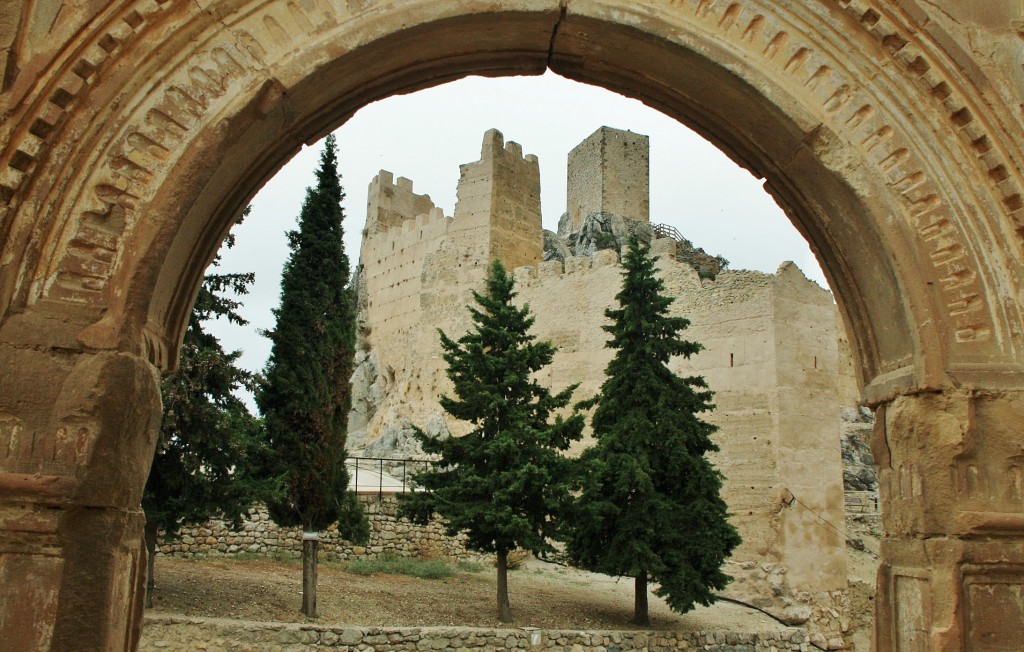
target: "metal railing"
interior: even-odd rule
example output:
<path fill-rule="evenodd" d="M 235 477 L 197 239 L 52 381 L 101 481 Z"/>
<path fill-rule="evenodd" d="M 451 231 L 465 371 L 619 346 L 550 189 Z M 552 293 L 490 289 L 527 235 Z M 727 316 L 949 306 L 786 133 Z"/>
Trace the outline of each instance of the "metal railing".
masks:
<path fill-rule="evenodd" d="M 420 471 L 428 469 L 434 462 L 427 460 L 407 458 L 377 458 L 353 456 L 346 459 L 350 475 L 349 488 L 354 492 L 367 494 L 376 492 L 379 497 L 385 494 L 401 493 L 419 490 L 412 481 L 411 474 Z"/>
<path fill-rule="evenodd" d="M 879 509 L 877 492 L 869 491 L 848 491 L 844 493 L 844 507 L 847 512 L 858 513 L 877 513 Z"/>
<path fill-rule="evenodd" d="M 663 238 L 671 238 L 680 244 L 685 240 L 681 233 L 673 226 L 666 224 L 654 224 L 651 225 L 656 237 Z"/>

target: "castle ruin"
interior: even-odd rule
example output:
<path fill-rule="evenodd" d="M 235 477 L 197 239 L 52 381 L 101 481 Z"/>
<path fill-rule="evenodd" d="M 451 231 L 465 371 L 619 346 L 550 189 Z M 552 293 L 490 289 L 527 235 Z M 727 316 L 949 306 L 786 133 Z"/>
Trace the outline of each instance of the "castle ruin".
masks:
<path fill-rule="evenodd" d="M 425 195 L 415 194 L 412 182 L 383 171 L 369 184 L 368 213 L 360 258 L 361 338 L 354 383 L 349 445 L 375 456 L 415 454 L 412 423 L 437 436 L 464 433 L 465 425 L 445 417 L 437 398 L 450 390 L 436 329 L 456 338 L 471 326 L 466 307 L 472 290 L 480 288 L 491 259 L 498 258 L 514 273 L 519 302 L 528 303 L 536 319 L 533 333 L 559 347 L 553 364 L 541 372 L 555 391 L 578 382 L 577 399 L 597 393 L 612 352 L 605 348 L 604 315 L 622 284 L 619 252 L 631 230 L 651 239 L 661 275 L 674 301 L 671 311 L 692 321 L 686 337 L 701 342 L 706 349 L 689 360 L 673 360 L 676 374 L 702 374 L 715 392 L 716 411 L 706 416 L 721 428 L 715 438 L 721 450 L 713 460 L 726 477 L 723 494 L 744 540 L 727 569 L 736 579 L 729 591 L 777 612 L 792 605 L 792 595 L 814 595 L 818 603 L 834 601 L 847 582 L 844 538 L 826 523 L 843 523 L 843 491 L 839 441 L 840 407 L 850 401 L 854 386 L 831 294 L 809 280 L 791 263 L 783 263 L 775 274 L 726 270 L 703 279 L 692 263 L 677 261 L 677 241 L 658 237 L 649 221 L 647 137 L 604 127 L 582 142 L 569 156 L 567 208 L 556 235 L 541 227 L 538 161 L 494 129 L 484 135 L 480 161 L 462 165 L 454 216 L 448 217 Z M 839 624 L 825 622 L 820 627 L 838 631 Z"/>

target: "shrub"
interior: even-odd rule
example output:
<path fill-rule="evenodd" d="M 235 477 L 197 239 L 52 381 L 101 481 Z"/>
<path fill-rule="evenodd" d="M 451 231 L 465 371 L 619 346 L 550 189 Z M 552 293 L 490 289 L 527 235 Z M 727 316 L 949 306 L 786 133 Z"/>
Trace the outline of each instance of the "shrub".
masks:
<path fill-rule="evenodd" d="M 346 572 L 362 575 L 370 575 L 378 573 L 413 576 L 422 579 L 443 579 L 455 575 L 455 570 L 449 564 L 436 560 L 427 560 L 415 558 L 404 558 L 391 555 L 386 555 L 376 559 L 352 561 L 346 565 Z"/>

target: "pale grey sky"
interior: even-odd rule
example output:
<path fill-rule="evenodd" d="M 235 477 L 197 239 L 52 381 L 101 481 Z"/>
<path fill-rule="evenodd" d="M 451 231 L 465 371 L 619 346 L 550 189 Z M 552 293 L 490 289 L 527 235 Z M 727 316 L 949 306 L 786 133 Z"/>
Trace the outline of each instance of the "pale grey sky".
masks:
<path fill-rule="evenodd" d="M 602 124 L 650 136 L 650 216 L 652 223 L 670 223 L 697 246 L 730 260 L 730 268 L 774 272 L 783 261 L 791 260 L 823 287 L 828 287 L 808 246 L 754 176 L 738 167 L 715 147 L 674 120 L 638 102 L 600 88 L 579 84 L 549 73 L 541 77 L 469 78 L 405 96 L 396 96 L 367 106 L 336 130 L 346 216 L 346 252 L 354 264 L 358 260 L 359 236 L 365 222 L 368 183 L 381 168 L 413 180 L 416 193 L 427 194 L 449 216 L 453 214 L 460 164 L 478 160 L 484 131 L 495 127 L 540 161 L 543 226 L 554 231 L 565 206 L 567 153 Z M 242 349 L 241 365 L 253 371 L 264 368 L 270 345 L 256 330 L 273 327 L 272 309 L 279 303 L 279 273 L 288 254 L 284 232 L 294 227 L 307 186 L 313 184 L 321 143 L 300 151 L 252 200 L 253 214 L 236 230 L 237 245 L 223 254 L 222 271 L 255 271 L 257 280 L 241 311 L 251 324 L 242 328 L 220 323 L 212 328 L 227 350 Z"/>

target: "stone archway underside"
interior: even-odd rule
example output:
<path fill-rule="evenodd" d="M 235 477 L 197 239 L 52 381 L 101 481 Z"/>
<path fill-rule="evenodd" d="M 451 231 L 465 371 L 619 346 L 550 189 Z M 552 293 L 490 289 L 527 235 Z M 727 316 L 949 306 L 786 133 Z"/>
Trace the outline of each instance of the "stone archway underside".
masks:
<path fill-rule="evenodd" d="M 547 69 L 637 97 L 700 131 L 765 182 L 819 256 L 834 288 L 859 359 L 865 400 L 880 409 L 874 448 L 881 470 L 885 526 L 876 629 L 879 650 L 1011 650 L 1024 636 L 1024 349 L 1021 308 L 1024 303 L 1021 95 L 1024 85 L 1017 47 L 1020 4 L 1006 0 L 978 9 L 950 0 L 822 0 L 789 4 L 760 0 L 449 0 L 231 0 L 210 3 L 162 0 L 75 4 L 31 0 L 0 7 L 0 221 L 0 585 L 0 639 L 22 650 L 133 649 L 140 626 L 141 515 L 138 506 L 159 420 L 158 369 L 170 367 L 198 281 L 233 216 L 287 158 L 375 99 L 470 75 L 538 74 Z"/>

